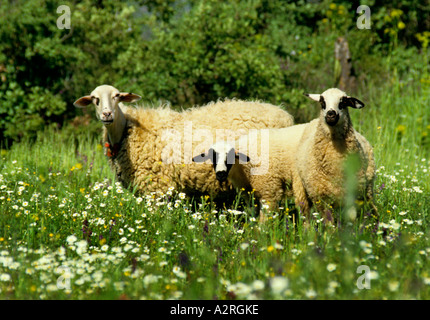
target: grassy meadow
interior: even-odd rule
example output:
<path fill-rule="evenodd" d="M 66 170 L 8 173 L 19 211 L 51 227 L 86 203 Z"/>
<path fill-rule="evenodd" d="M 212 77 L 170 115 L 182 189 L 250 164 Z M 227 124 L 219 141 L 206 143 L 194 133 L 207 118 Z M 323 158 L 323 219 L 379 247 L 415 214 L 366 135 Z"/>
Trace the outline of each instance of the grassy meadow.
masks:
<path fill-rule="evenodd" d="M 191 202 L 178 190 L 161 193 L 138 195 L 118 184 L 109 168 L 100 143 L 101 124 L 93 124 L 100 128 L 100 134 L 96 139 L 89 133 L 76 135 L 51 129 L 39 134 L 37 139 L 14 144 L 9 150 L 2 150 L 0 166 L 0 299 L 430 299 L 430 220 L 429 87 L 423 82 L 412 80 L 408 82 L 395 81 L 382 87 L 375 87 L 357 97 L 367 103 L 364 109 L 350 111 L 355 128 L 366 136 L 374 147 L 378 171 L 375 186 L 375 200 L 380 216 L 378 224 L 362 215 L 353 223 L 344 222 L 341 211 L 335 213 L 341 222 L 337 225 L 325 224 L 320 213 L 315 212 L 305 229 L 302 216 L 292 219 L 290 202 L 277 212 L 265 213 L 270 217 L 265 225 L 260 225 L 254 217 L 236 206 L 215 212 L 208 198 Z M 316 116 L 318 105 L 303 99 L 308 109 L 315 108 Z"/>

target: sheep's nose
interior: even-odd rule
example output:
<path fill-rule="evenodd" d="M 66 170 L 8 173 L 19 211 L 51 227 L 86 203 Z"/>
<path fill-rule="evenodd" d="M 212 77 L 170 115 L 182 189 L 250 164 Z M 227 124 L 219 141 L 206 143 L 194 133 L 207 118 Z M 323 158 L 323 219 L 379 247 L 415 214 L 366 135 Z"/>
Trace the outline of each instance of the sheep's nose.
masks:
<path fill-rule="evenodd" d="M 337 123 L 339 119 L 339 114 L 335 112 L 337 111 L 331 110 L 329 110 L 326 115 L 325 119 L 327 124 L 331 126 L 335 126 Z"/>
<path fill-rule="evenodd" d="M 227 177 L 228 175 L 226 171 L 219 171 L 217 172 L 216 173 L 216 177 L 218 181 L 223 182 L 227 180 Z"/>
<path fill-rule="evenodd" d="M 333 110 L 329 110 L 327 113 L 327 117 L 328 117 L 332 118 L 336 116 L 336 112 Z"/>
<path fill-rule="evenodd" d="M 109 125 L 113 123 L 113 115 L 111 111 L 106 111 L 102 112 L 102 113 L 100 117 L 101 122 L 102 121 L 105 126 Z"/>

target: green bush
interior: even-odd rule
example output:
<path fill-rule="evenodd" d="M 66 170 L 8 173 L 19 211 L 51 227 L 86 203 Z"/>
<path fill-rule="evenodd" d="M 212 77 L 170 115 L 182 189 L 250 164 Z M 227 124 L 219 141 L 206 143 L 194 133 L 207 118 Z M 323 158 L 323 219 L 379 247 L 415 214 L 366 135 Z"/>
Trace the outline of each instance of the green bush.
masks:
<path fill-rule="evenodd" d="M 161 99 L 169 100 L 175 105 L 187 106 L 203 103 L 223 97 L 227 97 L 269 99 L 283 90 L 279 59 L 270 46 L 271 39 L 259 30 L 263 27 L 258 16 L 258 2 L 233 2 L 206 1 L 195 4 L 188 13 L 172 19 L 167 23 L 161 23 L 153 28 L 151 38 L 136 49 L 141 52 L 140 57 L 131 65 L 127 65 L 126 61 L 133 61 L 136 51 L 131 50 L 120 57 L 124 66 L 124 78 L 128 79 L 136 77 L 136 90 L 140 90 L 145 98 L 152 100 Z"/>
<path fill-rule="evenodd" d="M 61 14 L 57 13 L 58 1 L 3 1 L 0 10 L 0 19 L 8 22 L 0 24 L 0 141 L 20 140 L 24 136 L 34 137 L 44 126 L 54 125 L 59 127 L 83 111 L 76 111 L 72 104 L 75 99 L 90 92 L 96 86 L 105 83 L 142 95 L 146 101 L 157 104 L 159 100 L 168 101 L 174 106 L 187 107 L 223 98 L 259 99 L 286 106 L 302 120 L 308 120 L 314 114 L 305 108 L 304 91 L 318 91 L 337 84 L 334 56 L 334 43 L 341 35 L 348 39 L 359 90 L 412 78 L 428 82 L 428 57 L 430 5 L 406 0 L 391 2 L 370 2 L 372 24 L 370 30 L 359 30 L 356 25 L 357 17 L 355 5 L 345 1 L 324 1 L 320 2 L 269 0 L 230 1 L 200 0 L 139 1 L 121 2 L 111 0 L 97 1 L 86 0 L 60 3 L 71 7 L 71 29 L 57 29 L 57 20 Z"/>
<path fill-rule="evenodd" d="M 104 1 L 102 6 L 94 6 L 92 1 L 83 1 L 74 5 L 70 3 L 71 15 L 71 30 L 57 28 L 57 20 L 61 14 L 57 14 L 58 1 L 45 1 L 17 1 L 3 3 L 0 9 L 1 20 L 8 22 L 0 24 L 0 70 L 1 74 L 0 93 L 0 140 L 19 140 L 25 135 L 32 137 L 46 125 L 53 123 L 62 124 L 64 120 L 74 116 L 75 112 L 72 103 L 79 95 L 87 94 L 89 90 L 102 82 L 115 82 L 117 72 L 112 67 L 114 61 L 123 48 L 131 44 L 136 35 L 130 28 L 129 19 L 135 9 L 114 1 Z"/>

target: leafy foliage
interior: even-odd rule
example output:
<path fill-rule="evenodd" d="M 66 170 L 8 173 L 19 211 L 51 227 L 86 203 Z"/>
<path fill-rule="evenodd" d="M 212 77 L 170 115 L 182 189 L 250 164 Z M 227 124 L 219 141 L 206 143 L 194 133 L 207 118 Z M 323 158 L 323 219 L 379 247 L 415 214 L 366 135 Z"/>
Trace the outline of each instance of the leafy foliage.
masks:
<path fill-rule="evenodd" d="M 0 19 L 7 22 L 0 25 L 0 141 L 21 140 L 24 135 L 34 136 L 46 125 L 60 125 L 77 115 L 72 102 L 98 85 L 106 83 L 141 94 L 149 102 L 168 101 L 175 106 L 182 107 L 206 103 L 223 97 L 264 100 L 278 104 L 282 103 L 298 114 L 298 120 L 307 120 L 311 115 L 303 107 L 304 101 L 300 94 L 306 90 L 316 90 L 335 85 L 337 80 L 334 68 L 334 43 L 340 35 L 348 39 L 359 90 L 412 76 L 427 83 L 428 73 L 428 55 L 430 4 L 405 0 L 389 2 L 370 3 L 372 24 L 370 30 L 358 29 L 356 25 L 358 4 L 344 1 L 324 1 L 320 2 L 268 0 L 230 1 L 201 0 L 137 1 L 121 2 L 110 0 L 65 2 L 71 13 L 71 29 L 61 29 L 56 26 L 61 13 L 57 13 L 58 2 L 50 0 L 38 1 L 3 1 L 0 11 Z"/>

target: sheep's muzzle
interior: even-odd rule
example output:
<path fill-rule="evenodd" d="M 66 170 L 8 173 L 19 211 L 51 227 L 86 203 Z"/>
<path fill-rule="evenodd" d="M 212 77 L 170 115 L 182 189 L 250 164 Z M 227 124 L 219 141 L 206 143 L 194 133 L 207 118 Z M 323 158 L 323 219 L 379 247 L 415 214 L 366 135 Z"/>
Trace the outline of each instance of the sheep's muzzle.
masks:
<path fill-rule="evenodd" d="M 100 121 L 104 124 L 102 125 L 108 126 L 112 124 L 113 123 L 113 119 L 109 120 L 102 120 Z"/>
<path fill-rule="evenodd" d="M 227 180 L 228 174 L 226 171 L 220 171 L 216 172 L 216 177 L 218 181 L 223 182 Z"/>
<path fill-rule="evenodd" d="M 332 110 L 331 110 L 329 111 L 328 111 L 325 117 L 326 123 L 331 126 L 335 126 L 337 123 L 339 119 L 339 114 L 336 112 Z"/>
<path fill-rule="evenodd" d="M 108 125 L 112 124 L 114 120 L 113 117 L 113 113 L 110 111 L 105 111 L 100 115 L 100 119 L 103 124 L 108 126 Z"/>

